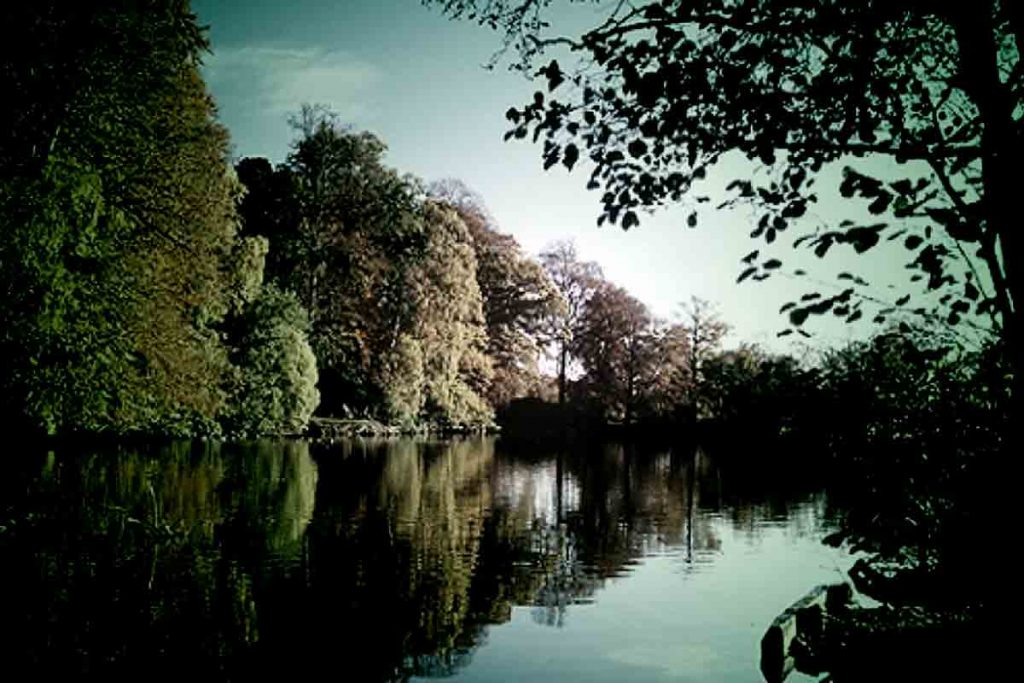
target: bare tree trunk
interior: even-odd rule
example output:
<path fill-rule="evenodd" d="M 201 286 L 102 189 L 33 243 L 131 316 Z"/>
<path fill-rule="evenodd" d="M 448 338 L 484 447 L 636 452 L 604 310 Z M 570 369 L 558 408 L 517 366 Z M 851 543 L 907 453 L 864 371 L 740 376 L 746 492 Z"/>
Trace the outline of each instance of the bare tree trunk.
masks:
<path fill-rule="evenodd" d="M 564 407 L 566 400 L 566 381 L 568 346 L 564 340 L 560 347 L 558 374 L 558 405 Z"/>

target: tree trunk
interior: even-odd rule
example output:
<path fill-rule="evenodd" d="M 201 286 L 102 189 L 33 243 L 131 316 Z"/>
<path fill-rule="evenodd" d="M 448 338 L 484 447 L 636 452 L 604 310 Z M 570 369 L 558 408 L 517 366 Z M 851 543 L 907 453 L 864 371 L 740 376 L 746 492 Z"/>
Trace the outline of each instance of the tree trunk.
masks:
<path fill-rule="evenodd" d="M 566 375 L 568 350 L 566 342 L 563 341 L 560 348 L 558 374 L 558 401 L 559 405 L 564 407 L 566 399 Z"/>
<path fill-rule="evenodd" d="M 1019 229 L 1018 165 L 1024 148 L 1016 132 L 1013 117 L 1014 104 L 1008 88 L 1000 81 L 994 25 L 996 15 L 994 1 L 988 0 L 979 4 L 957 3 L 951 15 L 960 49 L 960 81 L 978 108 L 983 125 L 982 138 L 982 210 L 987 230 L 998 236 L 1007 296 L 1002 311 L 1003 325 L 1002 338 L 1012 374 L 1010 404 L 1007 408 L 1011 419 L 1021 414 L 1024 392 L 1020 305 L 1024 297 L 1021 288 L 1021 249 Z M 986 516 L 994 521 L 981 543 L 994 547 L 1011 531 L 1006 525 L 1016 518 L 1013 507 L 1012 477 L 1005 476 L 1014 454 L 1019 453 L 1020 440 L 1012 430 L 1004 435 L 1004 449 L 989 466 L 990 506 Z M 1020 594 L 1008 563 L 1000 562 L 993 567 L 993 586 L 1014 586 L 1014 596 L 999 595 L 996 588 L 987 598 L 988 607 L 997 618 L 1008 617 Z M 1013 30 L 1021 29 L 1021 9 L 1016 6 L 1010 10 Z M 996 386 L 994 395 L 1001 396 L 1004 387 Z M 1004 0 L 1003 5 L 1014 6 L 1016 2 Z"/>

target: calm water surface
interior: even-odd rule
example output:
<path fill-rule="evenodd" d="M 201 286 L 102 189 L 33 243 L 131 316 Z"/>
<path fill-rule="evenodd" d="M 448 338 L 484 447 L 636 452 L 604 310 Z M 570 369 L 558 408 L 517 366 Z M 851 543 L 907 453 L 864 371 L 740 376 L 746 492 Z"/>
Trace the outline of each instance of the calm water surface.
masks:
<path fill-rule="evenodd" d="M 832 518 L 823 494 L 780 490 L 777 483 L 730 473 L 701 451 L 648 450 L 609 444 L 563 455 L 552 449 L 511 450 L 500 441 L 482 438 L 454 441 L 348 442 L 326 446 L 299 442 L 108 449 L 91 452 L 9 453 L 0 485 L 0 652 L 9 671 L 30 667 L 39 675 L 245 680 L 315 674 L 342 681 L 425 680 L 449 675 L 468 681 L 757 681 L 759 636 L 777 613 L 817 583 L 839 581 L 849 558 L 819 544 Z"/>

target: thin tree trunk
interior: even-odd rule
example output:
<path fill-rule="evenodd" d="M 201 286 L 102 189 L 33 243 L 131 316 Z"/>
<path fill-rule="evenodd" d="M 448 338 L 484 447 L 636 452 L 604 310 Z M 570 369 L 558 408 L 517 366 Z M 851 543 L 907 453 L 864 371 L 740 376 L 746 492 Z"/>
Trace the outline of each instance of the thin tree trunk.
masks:
<path fill-rule="evenodd" d="M 559 361 L 558 378 L 558 402 L 560 406 L 564 407 L 566 399 L 566 377 L 568 348 L 564 340 L 561 344 Z"/>

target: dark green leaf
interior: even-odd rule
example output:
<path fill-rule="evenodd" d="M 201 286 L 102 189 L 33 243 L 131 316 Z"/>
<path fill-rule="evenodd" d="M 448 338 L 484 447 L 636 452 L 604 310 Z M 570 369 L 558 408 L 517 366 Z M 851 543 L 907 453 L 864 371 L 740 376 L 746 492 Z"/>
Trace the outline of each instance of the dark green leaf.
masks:
<path fill-rule="evenodd" d="M 758 271 L 757 267 L 749 267 L 743 271 L 737 279 L 737 283 L 740 283 Z"/>
<path fill-rule="evenodd" d="M 570 143 L 565 146 L 562 156 L 562 162 L 568 170 L 572 170 L 579 157 L 579 150 L 575 144 Z"/>

